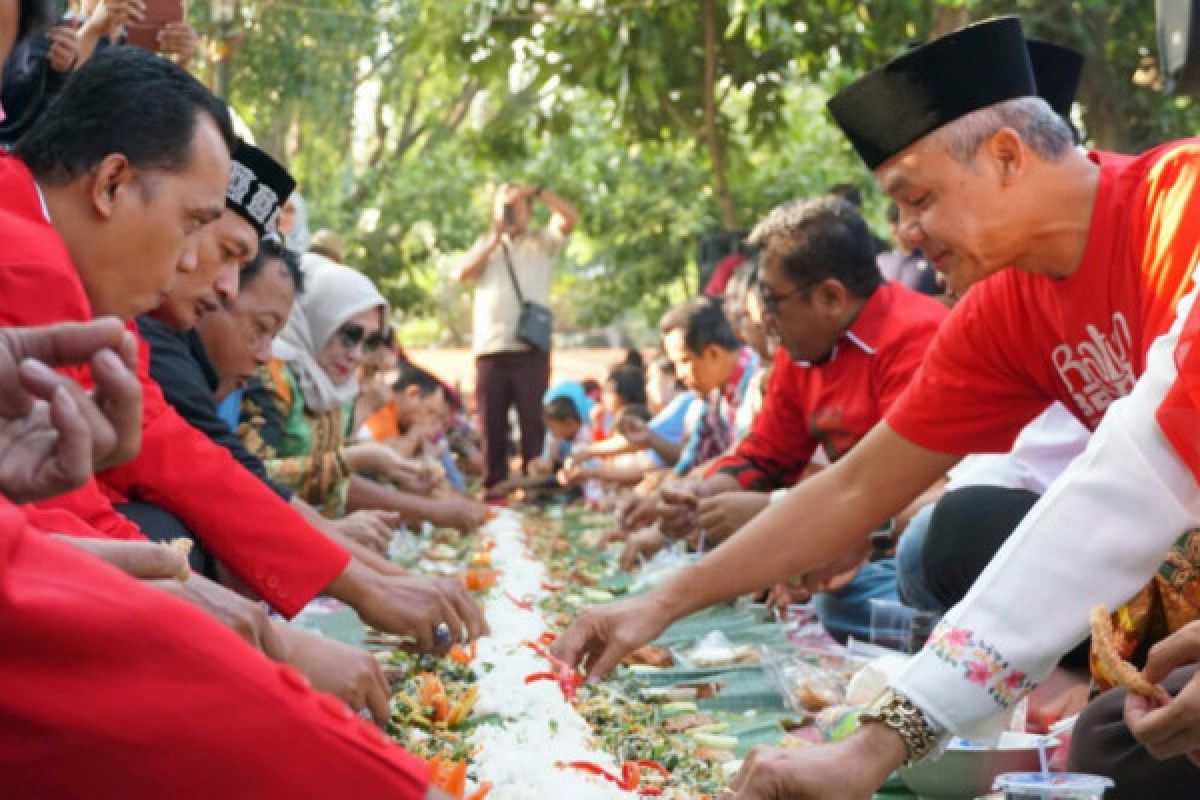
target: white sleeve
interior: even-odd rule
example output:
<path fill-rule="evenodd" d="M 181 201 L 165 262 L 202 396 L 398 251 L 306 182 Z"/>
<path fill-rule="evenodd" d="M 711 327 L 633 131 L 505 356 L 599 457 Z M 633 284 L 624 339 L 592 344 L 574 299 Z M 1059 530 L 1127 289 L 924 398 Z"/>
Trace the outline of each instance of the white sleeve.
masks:
<path fill-rule="evenodd" d="M 1147 356 L 1147 369 L 1130 394 L 1112 404 L 1083 454 L 1075 460 L 1032 509 L 961 602 L 949 612 L 927 645 L 892 682 L 893 686 L 953 734 L 989 744 L 1004 729 L 1008 709 L 1052 669 L 1060 657 L 1087 635 L 1089 609 L 1101 603 L 1115 608 L 1129 599 L 1150 579 L 1176 539 L 1200 519 L 1200 487 L 1156 424 L 1155 411 L 1177 375 L 1173 350 L 1196 293 L 1195 288 L 1179 306 L 1176 324 L 1153 344 Z"/>
<path fill-rule="evenodd" d="M 1001 486 L 1043 494 L 1074 459 L 1084 450 L 1091 434 L 1063 405 L 1055 402 L 1021 431 L 1009 453 L 1001 454 L 986 453 L 969 455 L 957 466 L 950 471 L 946 492 L 965 486 Z"/>

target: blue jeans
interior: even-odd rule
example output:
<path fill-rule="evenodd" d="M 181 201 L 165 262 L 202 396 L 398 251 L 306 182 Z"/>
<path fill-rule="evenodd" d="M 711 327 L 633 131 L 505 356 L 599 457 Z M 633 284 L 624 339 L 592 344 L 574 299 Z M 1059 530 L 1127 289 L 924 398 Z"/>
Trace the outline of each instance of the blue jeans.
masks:
<path fill-rule="evenodd" d="M 850 584 L 837 592 L 818 594 L 812 599 L 811 606 L 825 627 L 836 640 L 845 641 L 848 636 L 867 642 L 870 636 L 871 599 L 898 600 L 897 585 L 897 568 L 895 559 L 885 559 L 864 565 Z"/>

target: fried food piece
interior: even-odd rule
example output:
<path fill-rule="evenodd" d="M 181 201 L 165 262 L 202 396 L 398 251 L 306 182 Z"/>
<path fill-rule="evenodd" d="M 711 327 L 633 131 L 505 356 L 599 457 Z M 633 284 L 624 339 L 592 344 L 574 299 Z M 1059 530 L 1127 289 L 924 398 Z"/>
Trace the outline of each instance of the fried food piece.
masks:
<path fill-rule="evenodd" d="M 686 714 L 669 718 L 662 722 L 662 728 L 669 733 L 681 733 L 685 731 L 705 725 L 711 724 L 715 722 L 714 718 L 707 714 L 698 713 L 696 714 Z"/>
<path fill-rule="evenodd" d="M 1090 614 L 1090 621 L 1094 651 L 1101 667 L 1107 673 L 1106 677 L 1119 686 L 1146 697 L 1156 699 L 1162 697 L 1162 690 L 1145 679 L 1142 673 L 1120 655 L 1117 649 L 1116 636 L 1110 613 L 1104 605 L 1094 607 Z"/>
<path fill-rule="evenodd" d="M 722 682 L 695 682 L 693 683 L 684 683 L 676 684 L 677 688 L 688 689 L 694 689 L 696 693 L 696 699 L 701 700 L 716 697 L 720 692 L 724 685 Z"/>
<path fill-rule="evenodd" d="M 732 751 L 718 748 L 706 747 L 700 747 L 695 750 L 693 754 L 695 758 L 712 762 L 724 762 L 733 760 L 735 757 Z"/>
<path fill-rule="evenodd" d="M 839 698 L 831 691 L 825 687 L 815 686 L 808 680 L 797 685 L 793 690 L 794 699 L 807 711 L 816 712 L 835 705 L 839 703 Z"/>
<path fill-rule="evenodd" d="M 621 662 L 627 666 L 634 665 L 642 665 L 665 668 L 673 666 L 675 662 L 673 656 L 668 648 L 652 645 L 645 645 L 633 651 Z"/>
<path fill-rule="evenodd" d="M 179 537 L 168 541 L 167 546 L 181 554 L 184 558 L 186 562 L 193 548 L 194 542 L 189 538 L 183 537 Z M 189 567 L 185 565 L 180 575 L 176 576 L 179 581 L 187 581 L 191 571 Z"/>

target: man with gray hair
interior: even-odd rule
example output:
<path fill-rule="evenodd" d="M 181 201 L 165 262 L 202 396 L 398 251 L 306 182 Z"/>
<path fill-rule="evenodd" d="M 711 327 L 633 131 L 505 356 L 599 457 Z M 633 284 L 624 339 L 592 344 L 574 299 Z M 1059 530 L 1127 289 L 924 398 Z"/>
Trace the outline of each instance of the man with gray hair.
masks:
<path fill-rule="evenodd" d="M 1119 606 L 1143 587 L 1179 534 L 1200 520 L 1200 385 L 1200 347 L 1185 346 L 1200 335 L 1200 312 L 1193 313 L 1193 271 L 1200 254 L 1200 142 L 1171 143 L 1137 157 L 1075 150 L 1070 130 L 1037 94 L 1022 29 L 1015 17 L 974 25 L 907 52 L 849 86 L 830 101 L 830 110 L 882 187 L 899 206 L 901 235 L 909 246 L 920 246 L 956 290 L 973 287 L 943 325 L 918 374 L 882 420 L 847 457 L 797 488 L 696 564 L 647 594 L 584 612 L 554 650 L 573 664 L 587 659 L 594 677 L 605 673 L 631 648 L 657 636 L 671 621 L 698 609 L 802 573 L 816 583 L 861 558 L 870 532 L 970 452 L 1005 452 L 1023 427 L 1056 399 L 1095 432 L 1087 449 L 1036 504 L 963 600 L 949 612 L 928 643 L 863 715 L 862 728 L 842 743 L 801 751 L 752 751 L 732 786 L 737 798 L 868 798 L 897 765 L 923 759 L 951 734 L 989 742 L 1004 728 L 1009 710 L 1086 634 L 1089 609 L 1096 605 Z M 1194 686 L 1160 710 L 1133 709 L 1129 728 L 1153 733 L 1156 743 L 1190 741 L 1183 733 L 1200 725 L 1186 699 Z M 1159 746 L 1158 757 L 1182 753 Z"/>

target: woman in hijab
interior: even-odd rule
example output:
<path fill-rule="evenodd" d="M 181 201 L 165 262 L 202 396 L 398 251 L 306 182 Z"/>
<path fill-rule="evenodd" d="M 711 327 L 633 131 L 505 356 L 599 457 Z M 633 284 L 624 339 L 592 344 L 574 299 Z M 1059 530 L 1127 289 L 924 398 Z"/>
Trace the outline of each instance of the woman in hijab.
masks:
<path fill-rule="evenodd" d="M 278 230 L 284 237 L 289 249 L 303 254 L 308 250 L 312 237 L 308 225 L 308 215 L 306 202 L 300 191 L 293 191 L 281 211 L 277 224 Z"/>
<path fill-rule="evenodd" d="M 328 260 L 317 263 L 305 259 L 305 290 L 294 303 L 288 322 L 273 347 L 273 360 L 248 385 L 242 400 L 240 433 L 248 448 L 262 459 L 271 478 L 290 487 L 297 495 L 329 516 L 341 516 L 347 509 L 348 495 L 351 507 L 395 510 L 410 518 L 466 529 L 481 523 L 485 511 L 479 504 L 433 500 L 397 490 L 390 484 L 411 485 L 420 469 L 376 442 L 349 443 L 354 424 L 353 409 L 359 390 L 357 374 L 367 354 L 387 345 L 388 304 L 368 277 L 355 270 Z M 382 481 L 364 480 L 365 475 Z"/>
<path fill-rule="evenodd" d="M 350 413 L 358 393 L 357 369 L 366 351 L 374 346 L 387 314 L 387 302 L 367 277 L 345 266 L 330 264 L 306 274 L 307 290 L 296 300 L 284 329 L 272 348 L 274 359 L 248 384 L 242 403 L 240 432 L 249 448 L 263 459 L 272 478 L 288 486 L 306 501 L 334 517 L 344 511 L 348 477 L 361 467 L 380 467 L 384 464 L 362 464 L 364 455 L 343 446 Z"/>

